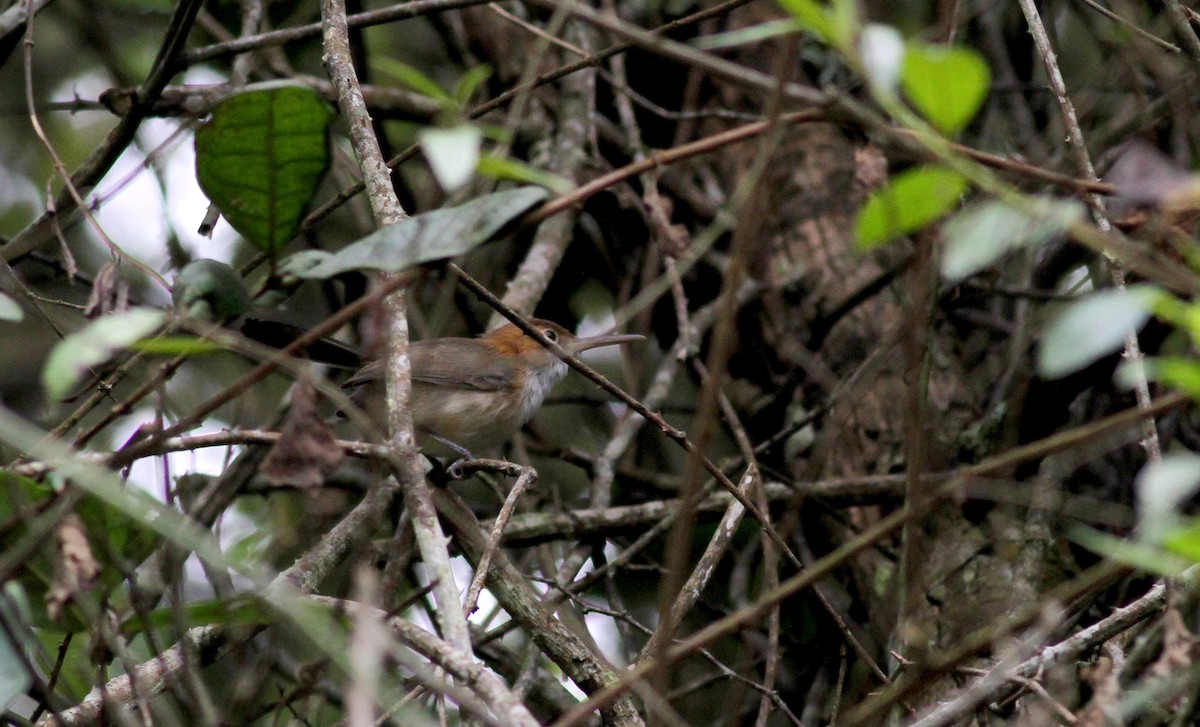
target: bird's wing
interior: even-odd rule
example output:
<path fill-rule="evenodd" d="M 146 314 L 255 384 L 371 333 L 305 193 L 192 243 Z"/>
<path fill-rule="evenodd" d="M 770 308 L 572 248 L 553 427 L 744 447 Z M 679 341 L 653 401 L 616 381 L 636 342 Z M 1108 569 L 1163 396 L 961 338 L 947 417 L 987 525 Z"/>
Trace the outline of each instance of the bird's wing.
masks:
<path fill-rule="evenodd" d="M 448 338 L 414 342 L 410 344 L 409 354 L 412 365 L 412 381 L 428 385 L 482 391 L 502 391 L 513 387 L 518 379 L 516 366 L 510 361 L 497 355 L 478 339 Z M 381 362 L 373 361 L 345 381 L 344 387 L 353 387 L 381 379 L 383 375 Z"/>
<path fill-rule="evenodd" d="M 517 366 L 511 361 L 498 355 L 477 339 L 435 339 L 417 342 L 411 345 L 409 353 L 413 368 L 412 381 L 431 385 L 481 391 L 500 391 L 512 388 L 518 381 Z"/>

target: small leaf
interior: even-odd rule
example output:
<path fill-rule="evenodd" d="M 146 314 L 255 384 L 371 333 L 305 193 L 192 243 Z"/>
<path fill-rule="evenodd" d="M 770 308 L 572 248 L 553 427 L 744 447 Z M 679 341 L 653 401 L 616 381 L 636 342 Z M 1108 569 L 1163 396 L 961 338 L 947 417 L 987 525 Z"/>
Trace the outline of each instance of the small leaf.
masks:
<path fill-rule="evenodd" d="M 482 140 L 482 131 L 473 124 L 462 124 L 452 128 L 426 128 L 419 133 L 418 137 L 421 148 L 437 180 L 445 191 L 452 192 L 470 180 L 474 173 L 480 158 L 480 147 Z"/>
<path fill-rule="evenodd" d="M 1143 369 L 1148 380 L 1157 382 L 1184 393 L 1195 400 L 1200 401 L 1200 361 L 1186 357 L 1158 357 L 1143 361 Z M 1118 369 L 1116 380 L 1123 388 L 1132 389 L 1135 382 L 1135 371 L 1132 364 L 1127 362 Z"/>
<path fill-rule="evenodd" d="M 289 255 L 279 262 L 276 271 L 282 285 L 286 287 L 290 287 L 305 279 L 305 274 L 331 258 L 333 254 L 325 250 L 301 250 Z"/>
<path fill-rule="evenodd" d="M 455 99 L 434 80 L 413 66 L 391 58 L 377 56 L 372 59 L 372 65 L 385 74 L 393 76 L 410 89 L 446 105 L 455 105 Z"/>
<path fill-rule="evenodd" d="M 0 321 L 20 322 L 23 318 L 23 310 L 17 301 L 6 293 L 0 292 Z"/>
<path fill-rule="evenodd" d="M 161 326 L 165 318 L 164 312 L 143 308 L 136 308 L 125 312 L 105 316 L 92 322 L 83 329 L 64 338 L 52 351 L 43 370 L 43 383 L 51 399 L 61 399 L 87 374 L 91 367 L 104 363 L 118 351 L 149 335 Z"/>
<path fill-rule="evenodd" d="M 1167 577 L 1178 577 L 1193 564 L 1163 549 L 1147 543 L 1130 541 L 1090 528 L 1077 526 L 1070 529 L 1070 537 L 1087 549 L 1123 564 Z"/>
<path fill-rule="evenodd" d="M 942 261 L 942 275 L 953 281 L 958 281 L 987 267 L 1007 252 L 1022 247 L 1040 245 L 1066 230 L 1082 218 L 1084 210 L 1081 204 L 1073 200 L 1042 199 L 1037 202 L 1038 212 L 1032 215 L 1025 210 L 994 200 L 977 204 L 958 213 L 945 223 L 942 233 L 946 246 Z"/>
<path fill-rule="evenodd" d="M 705 35 L 695 38 L 690 44 L 694 47 L 705 50 L 710 50 L 730 48 L 757 43 L 777 36 L 791 34 L 806 29 L 804 25 L 793 19 L 784 19 L 771 21 L 732 30 Z"/>
<path fill-rule="evenodd" d="M 858 215 L 856 226 L 857 245 L 860 250 L 869 250 L 897 236 L 917 231 L 937 219 L 957 205 L 967 188 L 967 181 L 959 174 L 943 167 L 932 166 L 909 169 L 897 175 L 884 187 L 872 193 Z"/>
<path fill-rule="evenodd" d="M 904 40 L 898 30 L 892 26 L 880 24 L 869 24 L 861 33 L 859 43 L 859 51 L 866 77 L 875 93 L 885 98 L 894 97 L 899 83 L 906 53 Z"/>
<path fill-rule="evenodd" d="M 1139 140 L 1133 140 L 1121 146 L 1116 160 L 1103 180 L 1117 186 L 1117 192 L 1110 205 L 1122 213 L 1143 208 L 1159 210 L 1170 213 L 1179 213 L 1200 208 L 1200 176 L 1191 171 L 1146 142 Z"/>
<path fill-rule="evenodd" d="M 1159 543 L 1168 532 L 1177 528 L 1179 523 L 1179 507 L 1200 489 L 1200 456 L 1189 452 L 1166 453 L 1159 462 L 1152 462 L 1143 467 L 1136 480 L 1135 487 L 1137 495 L 1140 528 L 1138 533 L 1142 539 L 1151 543 Z"/>
<path fill-rule="evenodd" d="M 163 336 L 141 340 L 130 345 L 132 349 L 151 354 L 178 356 L 191 356 L 209 354 L 225 350 L 221 346 L 207 339 L 187 336 Z"/>
<path fill-rule="evenodd" d="M 473 67 L 465 72 L 459 79 L 455 86 L 454 97 L 460 105 L 466 105 L 479 87 L 492 75 L 492 68 L 486 64 L 482 64 Z"/>
<path fill-rule="evenodd" d="M 919 111 L 937 128 L 948 135 L 956 134 L 974 117 L 990 90 L 990 71 L 988 65 L 978 53 L 967 48 L 910 42 L 903 63 L 902 82 L 905 93 Z"/>
<path fill-rule="evenodd" d="M 808 30 L 820 39 L 829 42 L 833 37 L 833 24 L 828 10 L 820 3 L 813 0 L 777 0 L 780 6 L 792 16 L 803 28 Z"/>
<path fill-rule="evenodd" d="M 1150 316 L 1147 295 L 1134 294 L 1134 288 L 1126 290 L 1110 289 L 1091 294 L 1072 303 L 1046 327 L 1038 351 L 1037 362 L 1038 374 L 1047 379 L 1060 378 L 1088 366 L 1100 358 L 1119 350 L 1129 336 L 1141 328 Z"/>
<path fill-rule="evenodd" d="M 437 210 L 411 217 L 401 222 L 381 229 L 351 244 L 312 267 L 292 271 L 296 277 L 306 279 L 323 279 L 354 270 L 373 270 L 395 272 L 418 264 L 459 255 L 488 240 L 506 225 L 545 199 L 549 193 L 541 187 L 522 187 L 481 197 L 459 206 Z"/>
<path fill-rule="evenodd" d="M 558 194 L 566 194 L 574 190 L 575 186 L 566 178 L 534 167 L 517 160 L 490 155 L 485 155 L 480 159 L 477 169 L 481 175 L 494 179 L 529 183 L 548 188 Z"/>
<path fill-rule="evenodd" d="M 32 684 L 32 676 L 27 667 L 27 662 L 22 655 L 23 645 L 12 641 L 10 636 L 26 632 L 28 625 L 28 601 L 20 584 L 14 581 L 4 583 L 4 595 L 0 599 L 0 612 L 7 627 L 0 631 L 0 711 L 7 710 L 15 699 L 21 696 Z"/>
<path fill-rule="evenodd" d="M 291 404 L 280 430 L 281 436 L 271 448 L 259 467 L 259 471 L 273 486 L 306 489 L 321 487 L 346 455 L 338 445 L 333 432 L 318 412 L 319 395 L 310 379 L 302 378 L 292 388 Z"/>
<path fill-rule="evenodd" d="M 831 25 L 831 34 L 830 43 L 838 48 L 844 49 L 850 47 L 851 42 L 858 34 L 861 28 L 859 0 L 832 0 L 828 15 Z"/>
<path fill-rule="evenodd" d="M 1194 562 L 1200 562 L 1200 521 L 1194 518 L 1185 524 L 1180 525 L 1164 535 L 1161 539 L 1162 546 L 1171 553 L 1182 556 Z"/>
<path fill-rule="evenodd" d="M 273 256 L 294 236 L 330 161 L 326 136 L 332 110 L 311 88 L 288 84 L 248 91 L 228 98 L 215 107 L 210 121 L 197 130 L 195 140 L 197 178 L 206 195 L 217 205 L 230 224 L 253 245 Z"/>

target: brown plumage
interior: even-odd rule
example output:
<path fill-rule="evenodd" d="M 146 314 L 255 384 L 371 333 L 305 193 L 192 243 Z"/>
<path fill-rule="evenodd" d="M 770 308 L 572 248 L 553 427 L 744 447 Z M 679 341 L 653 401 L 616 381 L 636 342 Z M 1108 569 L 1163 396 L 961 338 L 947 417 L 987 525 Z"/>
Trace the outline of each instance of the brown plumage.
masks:
<path fill-rule="evenodd" d="M 413 388 L 411 401 L 418 444 L 428 455 L 470 457 L 472 452 L 496 447 L 506 441 L 532 417 L 554 385 L 565 377 L 568 367 L 559 357 L 510 323 L 477 338 L 438 338 L 409 344 Z M 573 355 L 592 348 L 641 340 L 642 336 L 624 335 L 578 338 L 556 323 L 539 319 L 530 320 L 543 334 Z M 382 365 L 375 361 L 346 381 L 349 387 L 381 379 Z"/>

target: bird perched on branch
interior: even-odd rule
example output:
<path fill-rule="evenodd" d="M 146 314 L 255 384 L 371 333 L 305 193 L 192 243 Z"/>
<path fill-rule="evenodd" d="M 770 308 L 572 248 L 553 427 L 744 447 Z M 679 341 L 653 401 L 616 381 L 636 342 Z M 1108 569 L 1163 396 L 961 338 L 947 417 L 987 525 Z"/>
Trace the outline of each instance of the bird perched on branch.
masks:
<path fill-rule="evenodd" d="M 555 353 L 510 323 L 476 338 L 449 337 L 412 342 L 408 351 L 412 367 L 412 389 L 411 404 L 418 446 L 428 455 L 458 457 L 446 470 L 454 475 L 463 461 L 473 458 L 472 451 L 496 447 L 511 438 L 540 408 L 550 390 L 567 375 L 568 365 Z M 547 340 L 555 342 L 571 355 L 599 347 L 628 343 L 644 339 L 638 335 L 613 335 L 578 338 L 556 323 L 540 319 L 529 319 Z M 382 363 L 374 361 L 346 381 L 346 387 L 360 387 L 383 378 Z"/>

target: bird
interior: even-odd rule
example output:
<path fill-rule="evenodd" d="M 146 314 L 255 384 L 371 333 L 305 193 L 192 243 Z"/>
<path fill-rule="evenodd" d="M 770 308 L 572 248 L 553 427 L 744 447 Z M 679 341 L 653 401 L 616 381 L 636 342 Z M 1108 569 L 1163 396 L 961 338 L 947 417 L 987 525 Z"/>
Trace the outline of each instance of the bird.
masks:
<path fill-rule="evenodd" d="M 412 392 L 410 401 L 418 447 L 429 456 L 458 458 L 445 469 L 457 477 L 461 463 L 474 458 L 473 452 L 495 448 L 507 441 L 536 413 L 551 390 L 568 372 L 567 364 L 556 354 L 510 322 L 477 338 L 453 337 L 435 338 L 410 343 L 408 353 L 411 363 Z M 580 338 L 553 321 L 533 318 L 529 321 L 542 335 L 573 355 L 595 348 L 644 340 L 641 335 L 609 335 Z M 343 386 L 358 389 L 383 378 L 382 362 L 372 362 L 349 378 Z"/>

